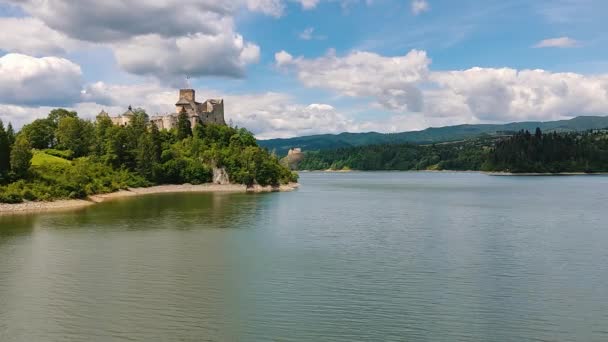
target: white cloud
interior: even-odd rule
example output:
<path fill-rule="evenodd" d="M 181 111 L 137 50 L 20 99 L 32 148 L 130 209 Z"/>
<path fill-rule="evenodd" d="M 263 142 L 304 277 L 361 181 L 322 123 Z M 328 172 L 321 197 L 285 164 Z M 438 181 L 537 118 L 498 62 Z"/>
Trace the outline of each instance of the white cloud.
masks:
<path fill-rule="evenodd" d="M 51 29 L 40 20 L 32 17 L 20 18 L 6 18 L 0 18 L 0 32 L 4 33 L 0 35 L 0 50 L 5 50 L 6 52 L 21 53 L 31 55 L 51 55 L 64 54 L 73 49 L 84 46 L 85 43 L 68 37 L 64 34 Z"/>
<path fill-rule="evenodd" d="M 71 104 L 79 100 L 82 81 L 82 74 L 80 66 L 66 59 L 54 57 L 37 58 L 20 54 L 7 54 L 0 58 L 0 104 L 23 105 L 37 105 L 42 104 L 50 106 Z"/>
<path fill-rule="evenodd" d="M 126 2 L 119 0 L 96 1 L 92 0 L 73 1 L 63 0 L 7 0 L 20 6 L 34 17 L 21 19 L 0 19 L 0 30 L 4 26 L 4 32 L 17 32 L 0 37 L 1 48 L 10 51 L 18 51 L 36 55 L 51 53 L 58 54 L 75 49 L 82 41 L 107 47 L 113 50 L 119 65 L 126 71 L 138 75 L 151 75 L 170 82 L 187 74 L 193 76 L 223 76 L 235 78 L 243 78 L 247 65 L 258 62 L 260 51 L 259 46 L 246 40 L 235 30 L 234 17 L 243 5 L 250 10 L 276 16 L 282 15 L 283 5 L 282 0 L 246 0 L 219 2 L 212 0 L 137 0 Z M 11 29 L 11 25 L 15 25 L 16 29 Z"/>
<path fill-rule="evenodd" d="M 52 29 L 62 32 L 71 37 L 93 42 L 114 41 L 136 36 L 150 34 L 158 34 L 169 37 L 181 36 L 196 32 L 215 34 L 225 27 L 224 21 L 229 20 L 238 7 L 234 2 L 219 2 L 211 0 L 136 0 L 132 1 L 112 0 L 99 1 L 95 0 L 8 0 L 20 6 L 27 12 L 33 16 L 40 19 Z"/>
<path fill-rule="evenodd" d="M 575 40 L 568 37 L 561 37 L 557 38 L 546 39 L 541 41 L 534 45 L 535 48 L 571 48 L 579 46 L 579 42 Z"/>
<path fill-rule="evenodd" d="M 446 105 L 450 101 L 457 103 L 463 116 L 469 116 L 485 122 L 496 121 L 496 122 L 513 121 L 562 119 L 585 114 L 608 114 L 608 75 L 588 76 L 572 73 L 553 73 L 542 70 L 517 70 L 509 68 L 496 69 L 486 68 L 473 68 L 465 71 L 437 72 L 432 74 L 432 79 L 440 88 L 440 95 L 436 100 L 435 105 Z"/>
<path fill-rule="evenodd" d="M 584 75 L 573 73 L 554 73 L 542 70 L 517 70 L 509 68 L 475 68 L 459 71 L 429 71 L 430 60 L 424 51 L 413 50 L 405 56 L 389 57 L 367 52 L 354 52 L 340 58 L 332 52 L 325 56 L 314 59 L 296 58 L 284 51 L 275 55 L 276 65 L 293 71 L 304 86 L 331 90 L 340 95 L 370 100 L 370 106 L 390 111 L 396 114 L 417 117 L 421 114 L 427 119 L 418 122 L 463 123 L 494 122 L 561 119 L 581 115 L 608 114 L 608 75 Z"/>
<path fill-rule="evenodd" d="M 313 39 L 314 29 L 313 27 L 309 27 L 307 28 L 299 34 L 299 38 L 303 40 L 309 40 Z"/>
<path fill-rule="evenodd" d="M 282 16 L 284 12 L 285 8 L 285 4 L 280 0 L 247 0 L 247 5 L 249 10 L 263 13 L 271 16 L 278 17 Z"/>
<path fill-rule="evenodd" d="M 313 9 L 317 6 L 320 1 L 321 0 L 297 0 L 301 5 L 304 10 L 308 10 Z"/>
<path fill-rule="evenodd" d="M 243 37 L 229 32 L 216 35 L 208 35 L 200 34 L 175 38 L 166 38 L 156 35 L 139 36 L 128 41 L 115 44 L 115 52 L 118 64 L 125 70 L 134 74 L 155 76 L 165 80 L 176 78 L 182 79 L 186 75 L 195 77 L 208 75 L 238 77 L 244 76 L 246 65 L 258 62 L 260 50 L 257 45 L 244 41 Z"/>
<path fill-rule="evenodd" d="M 308 27 L 298 34 L 299 39 L 304 40 L 323 40 L 327 39 L 327 37 L 323 35 L 319 35 L 315 34 L 315 28 L 313 27 Z"/>
<path fill-rule="evenodd" d="M 275 59 L 277 66 L 281 67 L 285 65 L 291 64 L 293 61 L 293 56 L 285 51 L 283 50 L 275 54 Z"/>
<path fill-rule="evenodd" d="M 418 15 L 424 12 L 430 11 L 430 7 L 429 3 L 425 0 L 412 0 L 411 5 L 411 11 L 414 15 Z"/>
<path fill-rule="evenodd" d="M 413 50 L 404 56 L 394 57 L 385 57 L 374 53 L 357 51 L 343 57 L 337 57 L 332 50 L 325 56 L 315 59 L 294 58 L 286 52 L 282 51 L 274 56 L 278 67 L 294 67 L 300 80 L 307 87 L 323 88 L 335 91 L 342 95 L 353 97 L 367 97 L 372 98 L 386 108 L 403 111 L 420 111 L 422 104 L 422 93 L 415 85 L 427 78 L 428 66 L 431 62 L 424 51 Z"/>

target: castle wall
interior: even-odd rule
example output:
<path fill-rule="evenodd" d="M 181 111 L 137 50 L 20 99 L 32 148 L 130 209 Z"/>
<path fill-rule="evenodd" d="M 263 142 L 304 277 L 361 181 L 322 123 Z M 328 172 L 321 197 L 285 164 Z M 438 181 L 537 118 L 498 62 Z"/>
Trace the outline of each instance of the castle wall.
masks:
<path fill-rule="evenodd" d="M 224 114 L 224 104 L 223 100 L 208 100 L 203 103 L 199 103 L 195 102 L 195 91 L 192 89 L 181 89 L 179 93 L 180 98 L 176 107 L 176 113 L 159 116 L 150 117 L 150 122 L 154 123 L 160 130 L 169 130 L 177 127 L 178 115 L 183 109 L 187 112 L 192 128 L 200 123 L 207 124 L 212 124 L 225 125 Z M 130 123 L 131 117 L 126 115 L 115 117 L 110 117 L 114 125 L 126 126 Z"/>

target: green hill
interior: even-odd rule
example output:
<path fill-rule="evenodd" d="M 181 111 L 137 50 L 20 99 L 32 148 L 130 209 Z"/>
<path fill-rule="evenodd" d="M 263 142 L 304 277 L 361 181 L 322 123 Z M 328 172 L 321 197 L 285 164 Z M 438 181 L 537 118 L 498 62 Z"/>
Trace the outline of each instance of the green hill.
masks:
<path fill-rule="evenodd" d="M 540 127 L 544 132 L 568 132 L 608 128 L 608 117 L 600 116 L 582 116 L 567 120 L 540 122 L 523 122 L 503 124 L 493 124 L 461 125 L 436 128 L 430 128 L 420 131 L 384 134 L 375 132 L 363 133 L 343 133 L 336 135 L 327 134 L 281 139 L 259 140 L 259 145 L 277 153 L 279 155 L 286 155 L 289 148 L 299 147 L 306 151 L 311 151 L 368 145 L 409 143 L 424 144 L 459 140 L 486 135 L 496 135 L 524 130 L 534 131 L 536 127 Z"/>

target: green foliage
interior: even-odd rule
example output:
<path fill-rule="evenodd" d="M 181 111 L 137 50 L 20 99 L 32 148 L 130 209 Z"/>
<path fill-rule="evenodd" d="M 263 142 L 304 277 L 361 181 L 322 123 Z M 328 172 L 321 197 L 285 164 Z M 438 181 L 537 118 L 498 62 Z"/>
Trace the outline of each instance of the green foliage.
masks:
<path fill-rule="evenodd" d="M 10 158 L 11 148 L 9 138 L 3 124 L 0 119 L 0 180 L 5 180 L 10 170 Z"/>
<path fill-rule="evenodd" d="M 544 134 L 538 128 L 533 135 L 527 131 L 522 131 L 510 137 L 492 138 L 483 138 L 454 143 L 448 143 L 422 146 L 409 144 L 397 145 L 375 145 L 305 153 L 305 157 L 299 165 L 302 170 L 348 169 L 367 170 L 468 170 L 501 171 L 519 173 L 608 172 L 608 133 L 601 131 L 577 133 L 554 133 Z"/>
<path fill-rule="evenodd" d="M 47 201 L 57 199 L 71 199 L 84 198 L 90 195 L 112 192 L 130 187 L 138 187 L 151 185 L 145 179 L 131 172 L 124 170 L 114 170 L 110 166 L 88 158 L 81 158 L 67 164 L 48 164 L 30 168 L 32 175 L 27 179 L 22 179 L 0 188 L 0 201 L 7 203 L 17 203 L 24 200 L 35 201 Z"/>
<path fill-rule="evenodd" d="M 555 133 L 544 134 L 538 129 L 533 136 L 529 131 L 521 131 L 513 137 L 497 143 L 484 167 L 487 171 L 506 171 L 516 173 L 526 172 L 543 173 L 578 172 L 608 172 L 608 136 L 604 131 L 596 132 L 592 131 L 578 134 L 574 133 L 559 134 Z"/>
<path fill-rule="evenodd" d="M 27 126 L 20 132 L 14 155 L 18 169 L 14 169 L 15 178 L 13 182 L 0 187 L 0 202 L 13 203 L 24 200 L 39 201 L 68 198 L 83 198 L 89 195 L 110 192 L 129 187 L 141 187 L 156 184 L 180 184 L 185 183 L 198 184 L 212 182 L 213 167 L 224 167 L 228 172 L 233 183 L 271 185 L 297 181 L 297 175 L 280 165 L 276 157 L 258 146 L 253 135 L 245 129 L 238 129 L 222 125 L 196 125 L 193 135 L 188 118 L 181 117 L 182 130 L 161 131 L 154 125 L 149 123 L 145 112 L 136 109 L 130 126 L 114 126 L 107 117 L 99 117 L 95 123 L 79 119 L 76 113 L 63 110 L 55 110 L 45 119 L 41 119 Z M 40 138 L 37 145 L 44 148 L 31 150 L 27 145 L 30 137 Z M 0 128 L 0 148 L 3 135 Z M 57 147 L 49 150 L 49 146 Z M 31 167 L 27 162 L 31 159 Z"/>
<path fill-rule="evenodd" d="M 48 120 L 54 128 L 57 128 L 61 119 L 66 118 L 76 118 L 78 117 L 77 112 L 73 111 L 69 111 L 65 109 L 61 108 L 57 108 L 59 109 L 53 109 L 49 114 L 47 118 Z"/>
<path fill-rule="evenodd" d="M 302 170 L 324 170 L 328 169 L 339 170 L 345 169 L 368 170 L 440 170 L 444 169 L 457 170 L 479 170 L 485 159 L 486 152 L 483 147 L 487 144 L 492 144 L 490 139 L 481 139 L 463 142 L 428 145 L 423 146 L 410 144 L 392 145 L 374 145 L 332 150 L 305 153 L 303 160 L 299 163 L 298 168 Z"/>
<path fill-rule="evenodd" d="M 30 167 L 32 163 L 32 148 L 26 136 L 20 135 L 17 139 L 11 151 L 10 160 L 11 170 L 16 177 L 20 178 L 24 178 L 27 174 Z"/>
<path fill-rule="evenodd" d="M 55 135 L 57 139 L 59 149 L 68 150 L 73 151 L 75 157 L 81 157 L 89 154 L 92 148 L 95 128 L 91 122 L 80 119 L 75 116 L 64 116 L 59 119 Z"/>
<path fill-rule="evenodd" d="M 30 142 L 33 148 L 40 149 L 46 149 L 54 146 L 55 142 L 55 131 L 56 127 L 52 120 L 46 119 L 37 119 L 31 123 L 24 126 L 21 130 L 19 134 L 25 135 Z"/>
<path fill-rule="evenodd" d="M 46 149 L 42 151 L 48 155 L 53 156 L 64 159 L 70 160 L 74 158 L 74 152 L 70 150 L 64 150 L 50 149 Z"/>
<path fill-rule="evenodd" d="M 178 117 L 177 128 L 177 140 L 181 140 L 193 135 L 192 133 L 192 129 L 190 121 L 187 114 L 185 110 L 183 110 L 179 113 Z"/>
<path fill-rule="evenodd" d="M 61 152 L 66 155 L 72 155 L 71 151 L 60 151 L 51 149 L 42 151 L 33 149 L 33 156 L 31 162 L 31 166 L 40 166 L 48 164 L 70 164 L 70 159 L 60 156 Z"/>
<path fill-rule="evenodd" d="M 16 139 L 16 135 L 12 125 L 9 121 L 7 128 L 6 129 L 7 138 L 9 143 L 9 146 L 11 146 L 15 143 Z"/>

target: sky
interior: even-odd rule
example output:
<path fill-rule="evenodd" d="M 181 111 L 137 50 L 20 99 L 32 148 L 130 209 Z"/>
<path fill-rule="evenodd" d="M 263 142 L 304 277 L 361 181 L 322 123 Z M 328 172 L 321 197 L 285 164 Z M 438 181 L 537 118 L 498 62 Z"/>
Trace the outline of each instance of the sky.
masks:
<path fill-rule="evenodd" d="M 143 108 L 151 115 L 173 112 L 179 88 L 190 87 L 197 90 L 197 100 L 225 98 L 226 121 L 248 129 L 261 139 L 344 132 L 397 132 L 459 124 L 558 120 L 583 115 L 608 115 L 608 24 L 604 17 L 608 10 L 608 0 L 234 0 L 0 0 L 0 119 L 19 127 L 59 107 L 76 110 L 82 118 L 93 118 L 103 109 L 116 116 L 130 106 Z"/>

